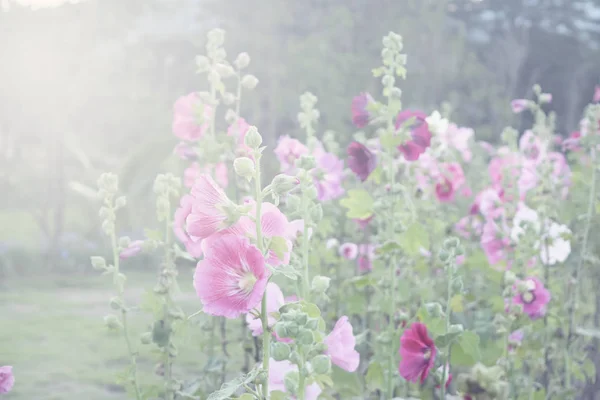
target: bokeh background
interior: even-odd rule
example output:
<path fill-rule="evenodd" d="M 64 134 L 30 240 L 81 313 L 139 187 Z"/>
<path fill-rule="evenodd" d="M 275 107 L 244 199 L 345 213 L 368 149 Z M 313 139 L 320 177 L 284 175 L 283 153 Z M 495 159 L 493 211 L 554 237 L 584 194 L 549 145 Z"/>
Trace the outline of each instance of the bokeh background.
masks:
<path fill-rule="evenodd" d="M 600 79 L 600 0 L 127 0 L 0 0 L 0 365 L 11 363 L 17 368 L 17 384 L 9 399 L 89 399 L 125 398 L 110 366 L 126 364 L 121 346 L 103 331 L 101 320 L 106 310 L 110 289 L 89 265 L 89 254 L 104 254 L 106 247 L 98 223 L 95 183 L 101 171 L 117 172 L 130 206 L 121 223 L 121 234 L 139 238 L 154 215 L 151 186 L 156 174 L 167 171 L 182 174 L 184 163 L 171 155 L 177 142 L 171 131 L 172 105 L 178 97 L 204 88 L 205 83 L 195 73 L 194 55 L 204 52 L 205 32 L 217 26 L 227 30 L 226 49 L 231 57 L 244 50 L 253 58 L 249 70 L 261 83 L 243 102 L 242 116 L 258 127 L 270 147 L 281 134 L 296 135 L 300 94 L 308 90 L 318 96 L 322 130 L 333 130 L 341 144 L 349 142 L 354 132 L 350 119 L 351 97 L 362 91 L 379 94 L 379 84 L 370 71 L 378 65 L 382 36 L 392 30 L 403 35 L 408 57 L 408 80 L 402 84 L 404 106 L 428 110 L 449 108 L 454 122 L 474 128 L 478 139 L 496 142 L 504 125 L 520 127 L 529 122 L 510 113 L 510 99 L 528 97 L 535 82 L 554 97 L 548 108 L 556 113 L 558 133 L 565 135 L 577 128 L 583 107 L 589 102 Z M 142 256 L 131 262 L 130 297 L 139 296 L 155 277 L 151 259 Z M 194 371 L 194 354 L 187 354 L 181 367 Z M 186 298 L 193 310 L 194 298 L 185 285 Z"/>

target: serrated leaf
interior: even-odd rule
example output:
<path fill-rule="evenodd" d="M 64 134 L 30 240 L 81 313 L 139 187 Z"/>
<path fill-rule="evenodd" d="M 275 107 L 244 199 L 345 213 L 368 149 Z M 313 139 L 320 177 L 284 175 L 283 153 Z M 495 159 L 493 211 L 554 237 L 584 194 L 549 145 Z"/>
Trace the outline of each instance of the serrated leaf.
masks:
<path fill-rule="evenodd" d="M 271 272 L 272 271 L 274 275 L 282 275 L 288 278 L 288 279 L 297 280 L 300 275 L 301 275 L 299 271 L 291 265 L 279 265 L 281 266 L 271 268 Z"/>
<path fill-rule="evenodd" d="M 459 366 L 465 366 L 465 367 L 474 365 L 481 357 L 479 346 L 480 339 L 478 335 L 471 331 L 465 331 L 457 342 L 452 346 L 451 357 L 451 364 Z"/>
<path fill-rule="evenodd" d="M 401 248 L 400 244 L 396 241 L 391 240 L 386 242 L 375 250 L 375 253 L 379 255 L 392 252 L 401 249 Z"/>
<path fill-rule="evenodd" d="M 348 218 L 357 219 L 366 219 L 373 215 L 374 209 L 374 201 L 370 194 L 366 190 L 358 189 L 354 189 L 347 192 L 347 197 L 340 200 L 340 205 L 347 209 L 347 213 L 346 214 Z"/>
<path fill-rule="evenodd" d="M 251 382 L 256 378 L 260 371 L 260 368 L 257 366 L 248 373 L 232 380 L 232 381 L 224 383 L 218 391 L 214 392 L 209 396 L 207 400 L 225 400 L 231 397 L 242 386 Z"/>
<path fill-rule="evenodd" d="M 454 341 L 463 333 L 461 332 L 456 332 L 452 333 L 448 333 L 443 335 L 438 336 L 435 340 L 435 343 L 438 348 L 444 348 L 451 344 Z"/>
<path fill-rule="evenodd" d="M 365 379 L 367 387 L 370 391 L 374 391 L 383 388 L 384 384 L 384 378 L 383 369 L 380 363 L 375 361 L 369 365 Z"/>
<path fill-rule="evenodd" d="M 450 307 L 452 311 L 458 313 L 463 311 L 464 310 L 463 301 L 463 296 L 459 294 L 457 294 L 452 297 L 450 301 Z"/>
<path fill-rule="evenodd" d="M 429 249 L 429 238 L 428 234 L 423 227 L 422 223 L 415 222 L 407 228 L 405 232 L 400 235 L 399 242 L 404 251 L 409 255 L 414 256 L 418 255 L 421 248 Z"/>

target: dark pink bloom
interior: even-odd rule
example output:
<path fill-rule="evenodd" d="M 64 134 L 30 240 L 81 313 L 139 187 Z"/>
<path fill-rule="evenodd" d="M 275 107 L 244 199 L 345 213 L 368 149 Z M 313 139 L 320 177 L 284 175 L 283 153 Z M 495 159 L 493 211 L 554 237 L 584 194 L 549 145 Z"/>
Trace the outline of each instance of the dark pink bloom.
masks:
<path fill-rule="evenodd" d="M 348 165 L 349 167 L 361 181 L 365 181 L 377 166 L 376 156 L 364 145 L 358 142 L 354 141 L 347 147 L 348 161 Z"/>
<path fill-rule="evenodd" d="M 399 146 L 398 149 L 403 153 L 404 157 L 407 161 L 416 161 L 425 151 L 430 145 L 431 139 L 431 133 L 427 122 L 426 121 L 427 115 L 420 111 L 405 110 L 399 113 L 396 119 L 395 126 L 397 130 L 403 127 L 407 127 L 410 131 L 410 135 L 411 139 Z M 407 122 L 410 125 L 406 126 Z"/>
<path fill-rule="evenodd" d="M 344 258 L 348 260 L 353 260 L 357 257 L 358 253 L 358 247 L 356 244 L 352 243 L 345 243 L 340 246 L 339 251 L 340 255 Z"/>
<path fill-rule="evenodd" d="M 455 193 L 465 184 L 466 180 L 462 168 L 459 163 L 444 163 L 439 166 L 440 173 L 435 188 L 435 192 L 437 199 L 441 202 L 450 202 L 454 201 Z"/>
<path fill-rule="evenodd" d="M 511 102 L 511 107 L 513 112 L 516 113 L 520 113 L 524 111 L 528 107 L 529 101 L 525 99 L 516 99 L 512 101 Z"/>
<path fill-rule="evenodd" d="M 347 316 L 342 316 L 336 323 L 332 331 L 324 340 L 324 342 L 327 346 L 325 353 L 331 357 L 332 363 L 349 372 L 354 372 L 358 367 L 360 359 L 360 355 L 355 349 L 356 341 L 353 332 L 352 326 L 349 322 Z"/>
<path fill-rule="evenodd" d="M 137 241 L 132 241 L 127 248 L 123 249 L 120 253 L 120 259 L 126 259 L 134 256 L 138 254 L 142 251 L 142 247 L 145 241 L 141 240 L 135 240 Z"/>
<path fill-rule="evenodd" d="M 11 391 L 14 385 L 15 379 L 12 370 L 12 366 L 2 366 L 0 369 L 0 394 L 7 393 Z"/>
<path fill-rule="evenodd" d="M 399 352 L 401 357 L 401 361 L 399 365 L 399 373 L 405 379 L 411 382 L 418 382 L 423 383 L 429 374 L 435 363 L 435 359 L 437 351 L 434 342 L 429 336 L 426 326 L 422 323 L 416 322 L 411 325 L 403 334 L 400 340 L 400 347 Z"/>
<path fill-rule="evenodd" d="M 533 320 L 540 318 L 546 313 L 547 305 L 551 299 L 551 294 L 544 286 L 542 282 L 537 278 L 531 277 L 520 283 L 526 288 L 522 292 L 513 297 L 513 304 L 519 304 L 523 306 L 523 311 Z"/>
<path fill-rule="evenodd" d="M 197 141 L 203 136 L 210 126 L 213 111 L 211 107 L 204 104 L 197 93 L 191 93 L 186 96 L 180 97 L 176 102 L 174 106 L 174 118 L 172 128 L 175 135 L 181 139 L 189 141 Z"/>
<path fill-rule="evenodd" d="M 362 93 L 353 98 L 351 110 L 352 114 L 352 121 L 355 126 L 359 128 L 365 127 L 369 122 L 370 114 L 367 108 L 369 104 L 375 102 L 369 93 Z"/>
<path fill-rule="evenodd" d="M 258 249 L 250 243 L 247 238 L 233 235 L 224 235 L 215 240 L 211 240 L 205 248 L 205 258 L 198 263 L 194 275 L 194 287 L 203 305 L 203 311 L 208 314 L 230 318 L 235 318 L 257 307 L 261 301 L 265 291 L 269 276 L 269 272 L 265 265 L 264 257 Z"/>

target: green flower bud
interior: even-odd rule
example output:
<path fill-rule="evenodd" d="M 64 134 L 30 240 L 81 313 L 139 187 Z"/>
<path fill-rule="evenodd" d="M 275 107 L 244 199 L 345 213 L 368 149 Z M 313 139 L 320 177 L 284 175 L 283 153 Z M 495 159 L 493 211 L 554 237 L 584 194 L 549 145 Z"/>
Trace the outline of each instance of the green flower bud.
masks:
<path fill-rule="evenodd" d="M 219 28 L 215 28 L 208 32 L 207 35 L 208 42 L 210 46 L 218 47 L 220 46 L 224 43 L 225 37 L 225 32 L 224 30 Z"/>
<path fill-rule="evenodd" d="M 299 326 L 305 326 L 307 322 L 308 318 L 308 315 L 305 313 L 301 312 L 297 314 L 294 322 Z"/>
<path fill-rule="evenodd" d="M 297 337 L 298 343 L 299 343 L 303 345 L 312 345 L 314 342 L 314 335 L 312 331 L 305 329 L 301 329 L 298 334 L 298 339 Z"/>
<path fill-rule="evenodd" d="M 280 342 L 275 342 L 271 344 L 271 355 L 275 361 L 281 361 L 285 360 L 289 357 L 291 350 L 290 346 L 288 344 Z"/>
<path fill-rule="evenodd" d="M 283 338 L 289 338 L 290 334 L 288 330 L 288 323 L 284 322 L 278 322 L 275 326 L 275 331 L 278 337 Z"/>
<path fill-rule="evenodd" d="M 301 360 L 299 353 L 296 351 L 292 351 L 289 356 L 289 359 L 292 363 L 296 364 L 298 364 L 302 361 Z"/>
<path fill-rule="evenodd" d="M 306 189 L 305 192 L 306 197 L 311 200 L 315 200 L 317 197 L 317 189 L 316 189 L 313 184 L 312 186 Z"/>
<path fill-rule="evenodd" d="M 323 276 L 315 276 L 312 281 L 312 290 L 316 293 L 325 293 L 329 287 L 331 279 L 331 278 Z"/>
<path fill-rule="evenodd" d="M 152 332 L 144 332 L 140 337 L 140 339 L 141 343 L 146 345 L 152 343 Z"/>
<path fill-rule="evenodd" d="M 102 223 L 102 228 L 103 232 L 107 235 L 111 235 L 115 228 L 115 226 L 114 222 L 107 220 Z"/>
<path fill-rule="evenodd" d="M 506 285 L 512 285 L 517 281 L 517 277 L 514 272 L 513 272 L 509 270 L 505 272 L 504 277 L 504 281 Z"/>
<path fill-rule="evenodd" d="M 289 322 L 287 327 L 290 339 L 291 338 L 295 338 L 299 333 L 299 328 L 297 324 L 292 322 Z"/>
<path fill-rule="evenodd" d="M 213 85 L 218 85 L 221 80 L 221 78 L 219 74 L 216 70 L 212 69 L 208 74 L 207 78 L 209 82 Z"/>
<path fill-rule="evenodd" d="M 106 269 L 106 262 L 104 258 L 99 256 L 92 256 L 91 259 L 91 264 L 94 269 L 98 270 L 102 270 Z"/>
<path fill-rule="evenodd" d="M 285 174 L 277 174 L 274 178 L 271 184 L 273 191 L 277 196 L 281 196 L 285 195 L 292 190 L 298 186 L 300 182 L 298 178 L 296 177 Z"/>
<path fill-rule="evenodd" d="M 123 248 L 127 248 L 130 244 L 131 243 L 131 239 L 129 237 L 125 236 L 118 238 L 118 243 L 119 247 Z"/>
<path fill-rule="evenodd" d="M 126 201 L 126 197 L 124 196 L 119 196 L 115 201 L 115 208 L 118 209 L 125 207 L 127 203 Z"/>
<path fill-rule="evenodd" d="M 439 260 L 445 263 L 449 261 L 452 255 L 451 254 L 451 253 L 444 249 L 441 249 L 439 253 Z"/>
<path fill-rule="evenodd" d="M 454 237 L 450 237 L 446 239 L 445 239 L 443 243 L 443 248 L 447 250 L 455 249 L 459 246 L 460 242 L 458 238 Z"/>
<path fill-rule="evenodd" d="M 115 315 L 108 315 L 104 317 L 104 322 L 105 326 L 112 330 L 120 329 L 122 326 L 122 324 Z"/>
<path fill-rule="evenodd" d="M 310 155 L 302 155 L 297 159 L 296 164 L 297 167 L 300 168 L 307 170 L 310 170 L 316 167 L 316 161 L 314 156 Z"/>
<path fill-rule="evenodd" d="M 428 313 L 433 317 L 440 317 L 444 314 L 443 311 L 442 307 L 439 303 L 435 302 L 431 303 L 428 303 L 424 305 Z"/>
<path fill-rule="evenodd" d="M 448 333 L 460 333 L 464 331 L 462 324 L 454 324 L 449 326 Z"/>
<path fill-rule="evenodd" d="M 164 347 L 168 345 L 172 329 L 169 323 L 163 320 L 159 320 L 154 323 L 152 333 L 152 339 L 155 344 L 160 347 Z"/>
<path fill-rule="evenodd" d="M 250 56 L 245 52 L 241 52 L 236 58 L 234 62 L 235 66 L 239 69 L 243 69 L 247 67 L 249 65 L 250 61 Z"/>
<path fill-rule="evenodd" d="M 109 302 L 110 306 L 113 310 L 120 310 L 124 308 L 124 307 L 123 303 L 121 299 L 117 297 L 112 297 Z"/>
<path fill-rule="evenodd" d="M 224 104 L 229 105 L 233 104 L 236 100 L 236 96 L 232 93 L 228 92 L 225 92 L 222 96 Z"/>
<path fill-rule="evenodd" d="M 231 76 L 235 74 L 234 70 L 230 65 L 222 63 L 220 63 L 215 65 L 215 69 L 223 79 Z"/>
<path fill-rule="evenodd" d="M 462 279 L 459 275 L 458 277 L 454 278 L 452 282 L 452 291 L 455 293 L 462 293 L 463 289 L 463 284 Z"/>
<path fill-rule="evenodd" d="M 244 138 L 245 145 L 255 150 L 259 148 L 262 143 L 262 137 L 255 126 L 251 126 L 248 130 L 245 137 Z"/>
<path fill-rule="evenodd" d="M 237 175 L 241 177 L 246 178 L 249 182 L 255 174 L 255 169 L 254 162 L 250 158 L 246 157 L 240 157 L 235 159 L 233 165 L 234 165 L 234 169 Z"/>
<path fill-rule="evenodd" d="M 382 85 L 385 87 L 390 87 L 394 86 L 395 82 L 395 78 L 393 76 L 389 75 L 384 75 L 382 79 Z"/>
<path fill-rule="evenodd" d="M 294 371 L 287 373 L 284 378 L 284 385 L 287 392 L 293 395 L 297 394 L 298 393 L 298 389 L 299 379 L 298 372 Z"/>
<path fill-rule="evenodd" d="M 306 326 L 307 329 L 314 331 L 316 331 L 318 327 L 318 319 L 314 318 L 310 318 L 312 319 L 308 319 L 308 320 L 305 326 Z"/>
<path fill-rule="evenodd" d="M 328 355 L 319 355 L 312 359 L 311 363 L 312 367 L 317 374 L 327 374 L 330 372 L 331 368 L 331 361 Z"/>
<path fill-rule="evenodd" d="M 259 81 L 254 75 L 248 74 L 242 78 L 241 83 L 242 86 L 247 89 L 254 89 L 257 85 Z"/>
<path fill-rule="evenodd" d="M 202 55 L 198 55 L 195 59 L 196 64 L 199 72 L 204 72 L 209 69 L 210 64 L 210 60 L 206 56 Z"/>

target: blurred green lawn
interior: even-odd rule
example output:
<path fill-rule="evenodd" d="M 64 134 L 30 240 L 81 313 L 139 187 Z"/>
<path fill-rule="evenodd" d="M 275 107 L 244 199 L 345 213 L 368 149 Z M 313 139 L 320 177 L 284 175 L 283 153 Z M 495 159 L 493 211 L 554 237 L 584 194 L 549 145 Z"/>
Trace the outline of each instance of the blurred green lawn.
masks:
<path fill-rule="evenodd" d="M 128 364 L 127 350 L 121 333 L 110 332 L 104 327 L 103 317 L 111 312 L 108 301 L 114 293 L 110 277 L 91 274 L 72 274 L 70 275 L 38 276 L 34 278 L 6 278 L 0 285 L 0 365 L 13 365 L 16 381 L 13 391 L 4 397 L 8 400 L 55 400 L 83 399 L 87 400 L 124 399 L 128 398 L 122 387 L 116 384 L 116 375 L 124 370 Z M 140 352 L 139 361 L 140 378 L 141 382 L 154 382 L 160 384 L 161 379 L 152 373 L 160 356 L 152 351 L 157 347 L 140 345 L 139 337 L 152 322 L 153 316 L 140 311 L 130 314 L 130 328 L 132 341 Z M 201 328 L 195 325 L 187 343 L 181 346 L 174 368 L 174 377 L 192 378 L 201 376 L 207 359 L 202 353 Z M 128 273 L 125 297 L 128 304 L 138 304 L 144 292 L 154 286 L 155 278 L 153 273 Z M 182 292 L 177 301 L 188 315 L 198 310 L 200 305 L 193 292 L 190 271 L 183 271 L 179 279 Z M 235 323 L 235 333 L 239 334 L 239 323 Z"/>

